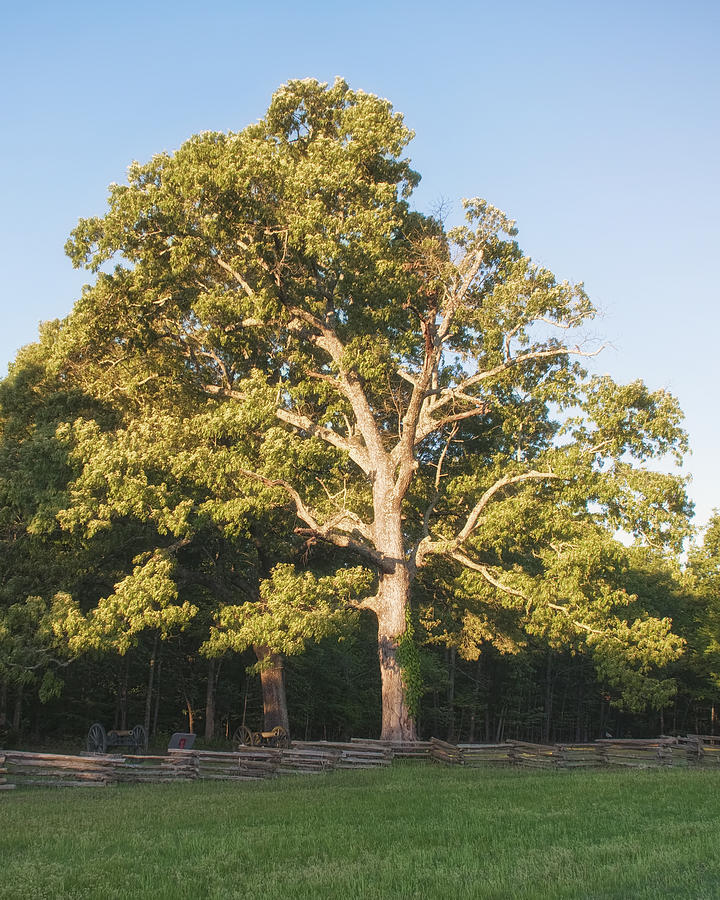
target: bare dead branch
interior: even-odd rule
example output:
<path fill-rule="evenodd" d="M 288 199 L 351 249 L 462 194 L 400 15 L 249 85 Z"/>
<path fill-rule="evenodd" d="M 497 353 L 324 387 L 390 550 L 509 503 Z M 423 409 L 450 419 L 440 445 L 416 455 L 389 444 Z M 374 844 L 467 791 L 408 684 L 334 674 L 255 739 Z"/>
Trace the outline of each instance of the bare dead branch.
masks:
<path fill-rule="evenodd" d="M 500 365 L 476 374 L 466 379 L 457 386 L 454 390 L 463 390 L 483 381 L 501 374 L 509 369 L 520 365 L 526 362 L 566 355 L 579 356 L 585 358 L 592 358 L 598 355 L 604 349 L 604 345 L 594 351 L 582 351 L 577 347 L 572 349 L 565 347 L 549 350 L 531 351 L 508 359 Z"/>
<path fill-rule="evenodd" d="M 377 566 L 387 565 L 382 555 L 372 548 L 363 545 L 344 534 L 338 534 L 332 530 L 338 528 L 344 528 L 343 518 L 349 518 L 353 515 L 346 510 L 344 515 L 324 524 L 319 523 L 315 513 L 305 504 L 300 495 L 285 479 L 271 479 L 250 470 L 238 470 L 239 474 L 260 482 L 269 487 L 278 487 L 285 491 L 294 503 L 298 518 L 309 527 L 305 529 L 295 529 L 296 533 L 310 536 L 316 539 L 331 543 L 340 548 L 350 549 L 359 554 L 369 559 Z M 351 522 L 352 529 L 363 533 L 362 529 L 357 527 L 355 522 Z M 361 523 L 366 532 L 368 527 Z"/>

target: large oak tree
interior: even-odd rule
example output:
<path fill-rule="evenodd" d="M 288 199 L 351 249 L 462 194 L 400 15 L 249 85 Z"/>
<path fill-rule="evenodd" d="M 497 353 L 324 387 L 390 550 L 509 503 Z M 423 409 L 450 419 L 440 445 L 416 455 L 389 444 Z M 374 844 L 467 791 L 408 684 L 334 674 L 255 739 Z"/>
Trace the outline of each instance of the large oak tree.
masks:
<path fill-rule="evenodd" d="M 412 134 L 388 102 L 337 82 L 331 87 L 309 80 L 289 82 L 275 94 L 264 119 L 236 134 L 197 134 L 176 151 L 130 167 L 127 185 L 112 185 L 106 215 L 80 221 L 67 246 L 73 261 L 99 273 L 63 327 L 61 365 L 95 393 L 144 406 L 221 410 L 226 419 L 252 419 L 258 455 L 229 461 L 222 490 L 234 483 L 240 497 L 251 483 L 293 501 L 297 532 L 309 542 L 328 542 L 376 572 L 376 588 L 357 604 L 377 616 L 384 738 L 414 738 L 411 636 L 408 628 L 411 587 L 420 572 L 442 556 L 454 572 L 464 570 L 500 604 L 514 604 L 522 620 L 579 637 L 600 648 L 623 647 L 640 666 L 678 653 L 668 621 L 627 614 L 628 600 L 621 590 L 594 591 L 583 573 L 585 537 L 601 529 L 621 528 L 652 544 L 678 541 L 687 505 L 681 480 L 644 470 L 642 460 L 683 446 L 679 409 L 669 394 L 648 391 L 641 382 L 619 388 L 608 378 L 587 378 L 578 361 L 595 351 L 577 336 L 595 312 L 582 287 L 559 281 L 521 252 L 513 222 L 483 200 L 466 202 L 466 224 L 453 229 L 411 210 L 408 201 L 418 177 L 403 154 Z M 535 552 L 516 554 L 508 545 L 515 515 L 537 519 Z M 314 469 L 320 457 L 333 460 L 323 472 Z"/>

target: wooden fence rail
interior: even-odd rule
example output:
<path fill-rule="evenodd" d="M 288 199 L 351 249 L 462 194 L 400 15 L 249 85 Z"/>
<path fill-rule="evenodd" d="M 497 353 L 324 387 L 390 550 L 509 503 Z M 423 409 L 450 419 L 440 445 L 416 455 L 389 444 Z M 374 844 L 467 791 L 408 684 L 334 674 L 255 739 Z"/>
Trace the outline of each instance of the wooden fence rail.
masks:
<path fill-rule="evenodd" d="M 6 757 L 4 753 L 0 751 L 0 790 L 7 790 L 12 789 L 16 786 L 7 782 L 7 776 Z"/>
<path fill-rule="evenodd" d="M 385 749 L 390 751 L 393 759 L 412 758 L 429 758 L 431 747 L 431 741 L 407 741 L 403 742 L 387 741 L 352 738 L 351 745 L 356 745 L 361 744 L 368 748 L 376 747 Z"/>

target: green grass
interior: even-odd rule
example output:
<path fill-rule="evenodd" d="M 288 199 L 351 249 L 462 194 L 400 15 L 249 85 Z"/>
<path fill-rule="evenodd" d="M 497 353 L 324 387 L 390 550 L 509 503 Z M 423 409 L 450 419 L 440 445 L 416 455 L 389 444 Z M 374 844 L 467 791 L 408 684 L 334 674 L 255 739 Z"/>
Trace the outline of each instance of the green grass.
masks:
<path fill-rule="evenodd" d="M 379 771 L 347 771 L 318 776 L 289 776 L 264 783 L 204 783 L 145 785 L 84 789 L 22 789 L 0 794 L 0 894 L 2 898 L 120 897 L 177 898 L 229 897 L 350 898 L 595 898 L 720 897 L 720 773 L 680 770 L 538 774 L 514 770 L 463 770 L 408 763 Z"/>

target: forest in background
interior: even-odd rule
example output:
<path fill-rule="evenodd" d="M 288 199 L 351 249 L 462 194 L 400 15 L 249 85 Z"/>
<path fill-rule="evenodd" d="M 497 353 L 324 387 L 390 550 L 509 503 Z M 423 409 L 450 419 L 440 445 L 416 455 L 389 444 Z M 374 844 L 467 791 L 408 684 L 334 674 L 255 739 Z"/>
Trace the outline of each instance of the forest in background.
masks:
<path fill-rule="evenodd" d="M 261 121 L 236 134 L 197 134 L 179 150 L 130 167 L 127 185 L 112 185 L 106 216 L 81 220 L 67 244 L 68 255 L 95 275 L 67 320 L 43 325 L 38 343 L 21 349 L 0 391 L 0 741 L 27 745 L 82 737 L 93 720 L 119 729 L 143 723 L 152 736 L 192 729 L 210 742 L 227 740 L 238 725 L 286 727 L 295 738 L 440 736 L 452 740 L 570 740 L 716 730 L 720 521 L 714 517 L 701 544 L 679 563 L 693 529 L 684 481 L 654 461 L 680 460 L 688 445 L 677 401 L 667 393 L 588 374 L 581 363 L 602 350 L 582 333 L 596 312 L 581 286 L 564 283 L 523 255 L 514 223 L 482 199 L 466 202 L 466 224 L 455 228 L 412 210 L 408 201 L 419 178 L 402 153 L 412 136 L 388 102 L 336 82 L 332 87 L 308 80 L 282 86 Z"/>
<path fill-rule="evenodd" d="M 664 708 L 625 709 L 617 706 L 618 695 L 598 678 L 592 663 L 584 656 L 537 646 L 508 657 L 488 644 L 475 662 L 462 659 L 454 649 L 423 647 L 421 653 L 424 691 L 419 714 L 419 736 L 437 736 L 453 741 L 488 742 L 512 739 L 540 742 L 586 741 L 604 737 L 643 737 L 663 734 L 718 733 L 716 684 L 702 655 L 693 649 L 666 674 L 675 680 L 677 691 Z M 43 747 L 83 745 L 90 724 L 98 720 L 111 729 L 146 724 L 153 743 L 162 747 L 173 732 L 193 730 L 210 746 L 229 746 L 231 736 L 243 722 L 256 731 L 263 726 L 263 702 L 259 675 L 246 672 L 255 661 L 252 652 L 231 653 L 211 662 L 198 653 L 202 637 L 185 633 L 161 642 L 147 634 L 122 657 L 115 654 L 87 654 L 62 671 L 62 692 L 41 702 L 37 677 L 3 686 L 2 739 L 6 746 Z M 373 624 L 368 615 L 358 630 L 341 642 L 330 638 L 285 661 L 290 733 L 297 740 L 346 740 L 352 737 L 379 737 L 381 724 L 380 691 Z M 703 605 L 696 602 L 688 636 L 702 646 Z M 676 614 L 688 616 L 687 597 L 680 597 Z"/>

